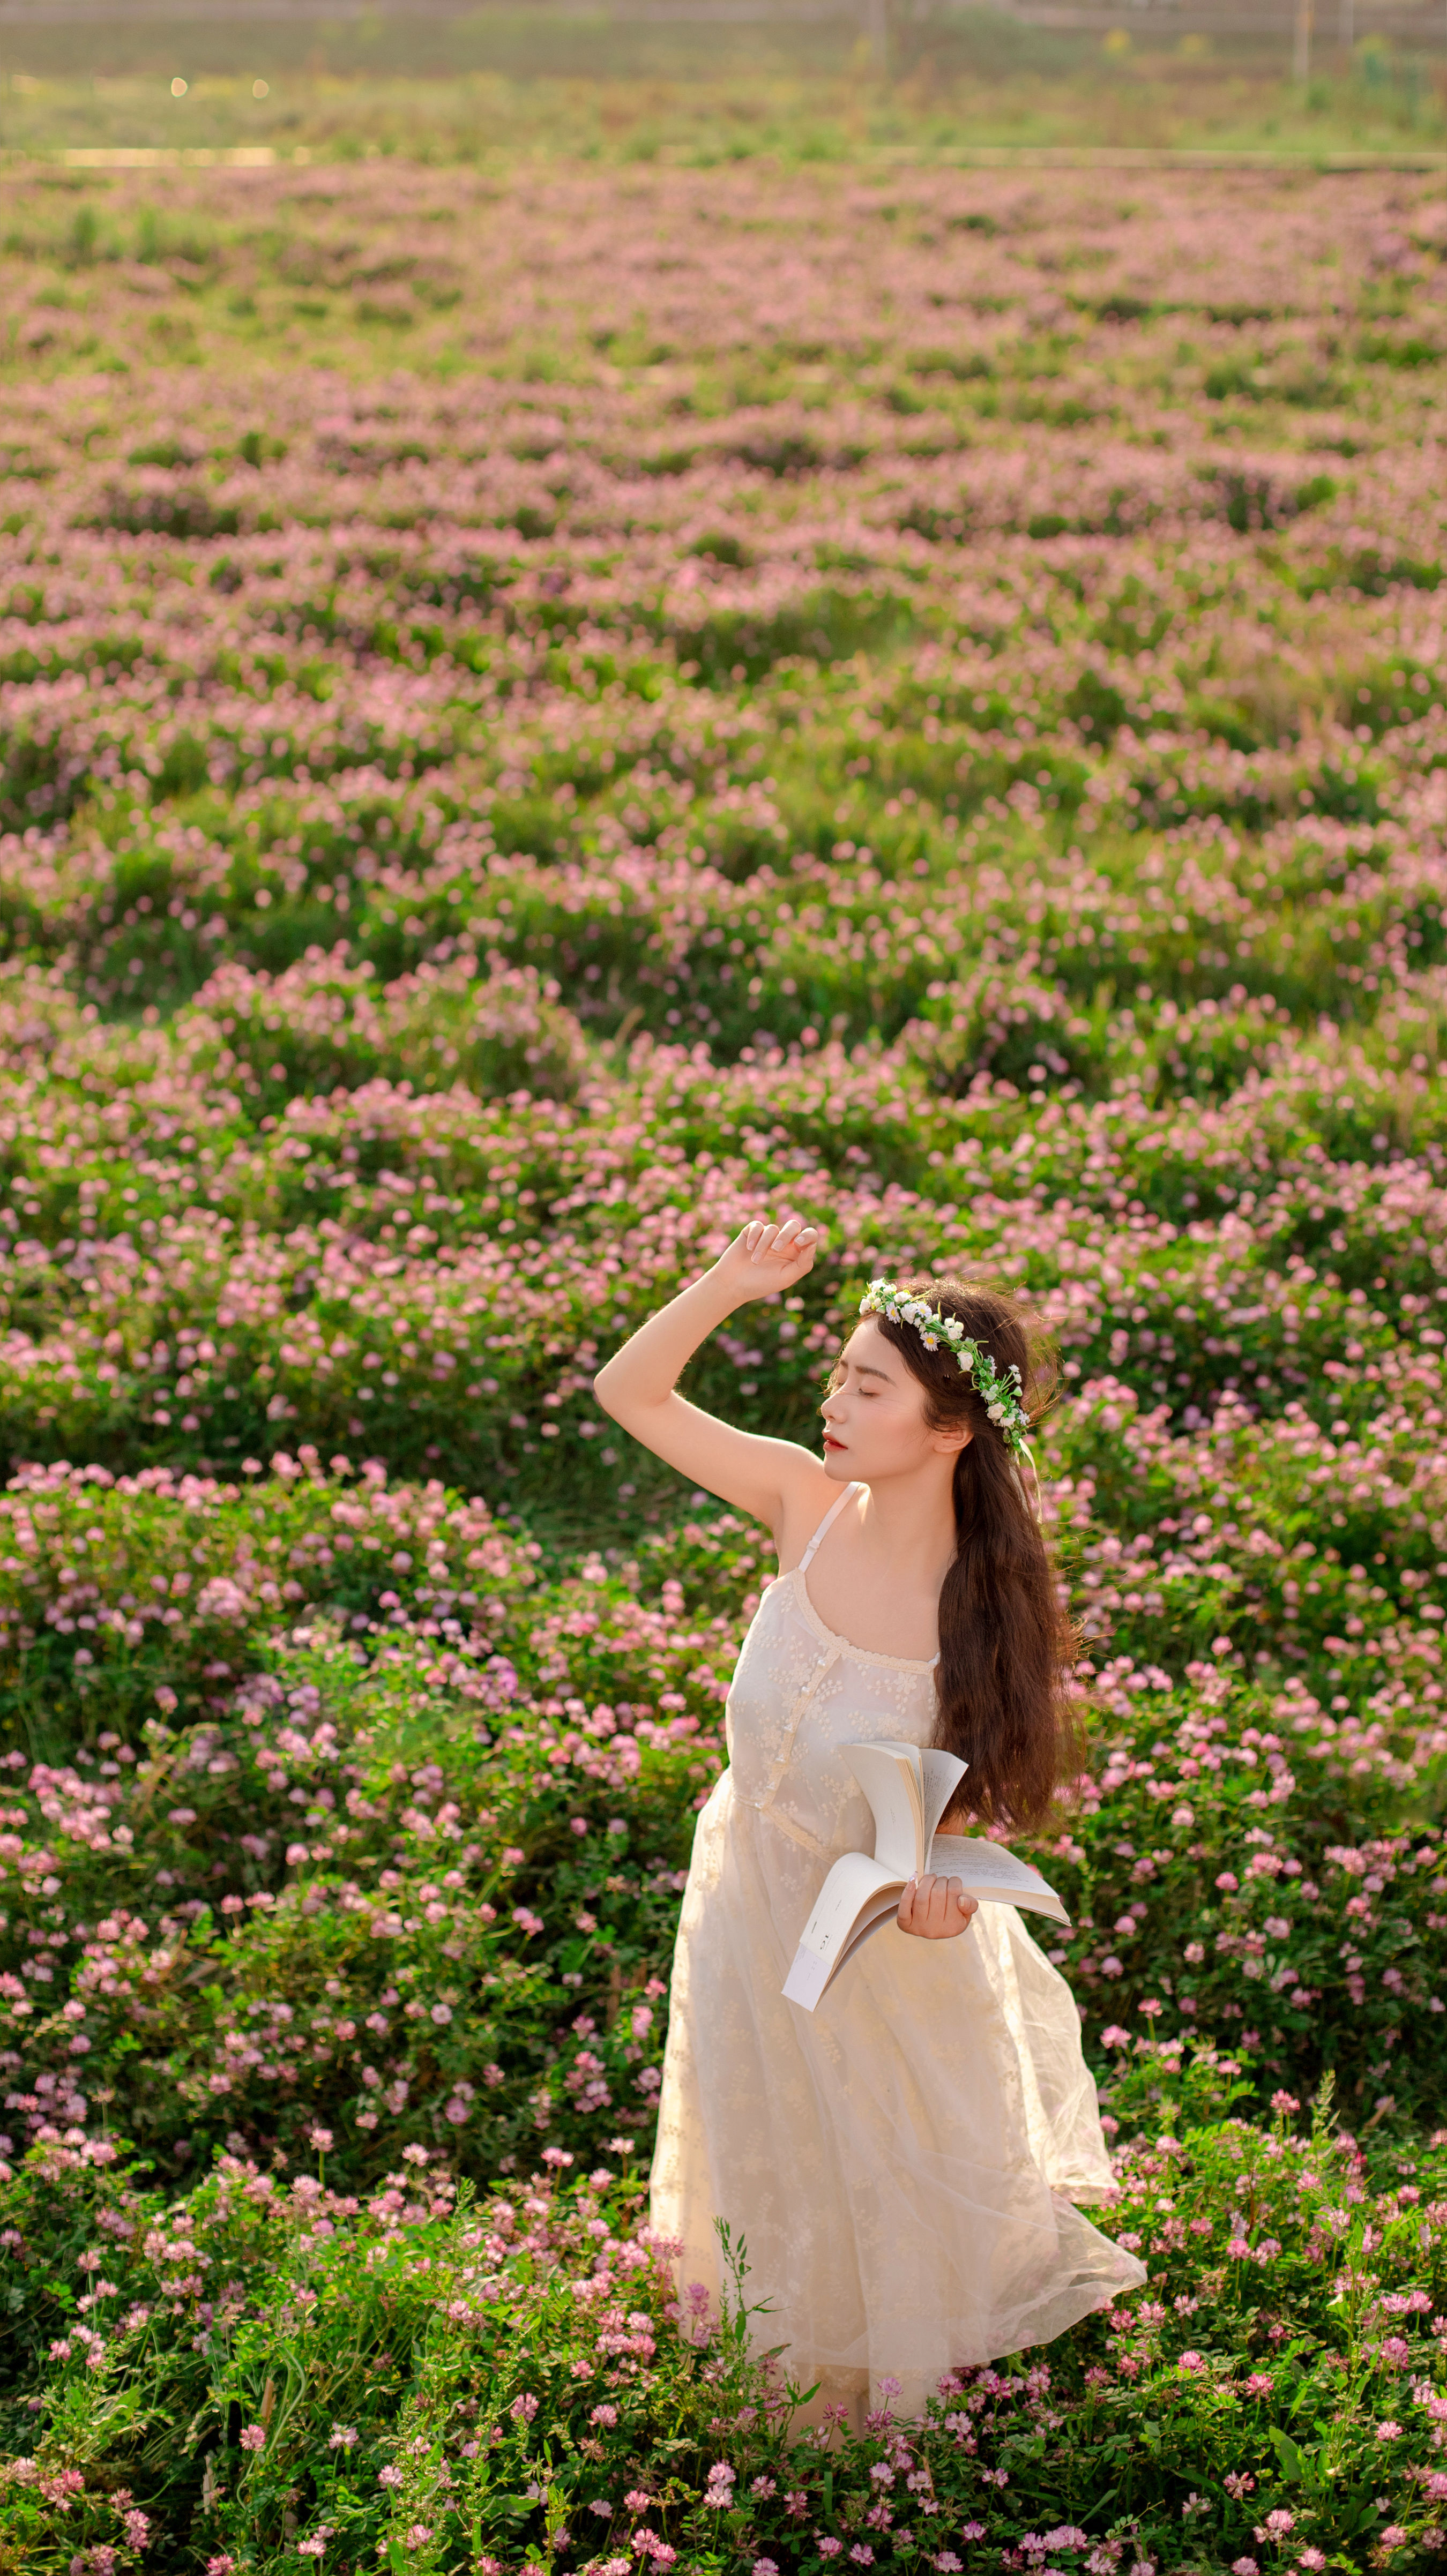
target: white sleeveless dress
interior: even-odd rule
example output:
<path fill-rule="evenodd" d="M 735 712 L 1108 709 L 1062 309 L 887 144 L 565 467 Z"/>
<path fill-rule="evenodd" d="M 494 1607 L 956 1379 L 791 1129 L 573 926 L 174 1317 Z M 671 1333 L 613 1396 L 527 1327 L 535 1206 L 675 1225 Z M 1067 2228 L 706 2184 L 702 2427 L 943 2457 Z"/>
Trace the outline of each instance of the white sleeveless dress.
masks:
<path fill-rule="evenodd" d="M 807 1592 L 807 1568 L 852 1485 L 827 1514 L 797 1569 L 770 1585 L 743 1643 L 725 1711 L 729 1764 L 699 1816 L 677 1942 L 651 2196 L 653 2227 L 684 2245 L 679 2281 L 722 2287 L 716 2216 L 747 2244 L 749 2297 L 772 2305 L 751 2327 L 759 2351 L 785 2344 L 784 2368 L 824 2402 L 843 2402 L 855 2423 L 888 2376 L 900 2383 L 896 2411 L 918 2415 L 942 2372 L 1044 2343 L 1147 2276 L 1072 2205 L 1109 2192 L 1110 2170 L 1072 1994 L 1008 1905 L 983 1904 L 965 1934 L 940 1943 L 903 1934 L 893 1922 L 868 1937 L 810 2015 L 782 1998 L 781 1987 L 826 1872 L 841 1853 L 872 1849 L 873 1815 L 836 1748 L 860 1738 L 931 1742 L 936 1722 L 934 1664 L 865 1652 L 823 1625 Z"/>

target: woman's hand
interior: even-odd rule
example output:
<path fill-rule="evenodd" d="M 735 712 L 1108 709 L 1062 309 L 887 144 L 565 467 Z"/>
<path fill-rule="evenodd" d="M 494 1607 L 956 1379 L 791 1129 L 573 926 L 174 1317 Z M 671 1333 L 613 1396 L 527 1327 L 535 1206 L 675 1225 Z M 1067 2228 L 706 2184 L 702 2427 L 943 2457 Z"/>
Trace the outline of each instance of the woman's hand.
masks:
<path fill-rule="evenodd" d="M 678 1393 L 678 1378 L 702 1343 L 740 1307 L 787 1290 L 807 1276 L 824 1241 L 821 1232 L 796 1215 L 779 1223 L 751 1220 L 708 1270 L 644 1323 L 596 1374 L 593 1391 L 604 1412 L 682 1475 L 779 1533 L 788 1510 L 803 1528 L 812 1525 L 832 1497 L 831 1481 L 816 1456 L 792 1442 L 733 1427 L 693 1405 Z"/>
<path fill-rule="evenodd" d="M 757 1220 L 746 1225 L 715 1266 L 713 1275 L 728 1291 L 733 1305 L 747 1302 L 789 1290 L 808 1275 L 824 1242 L 821 1232 L 796 1216 L 777 1224 Z"/>
<path fill-rule="evenodd" d="M 909 1882 L 901 1896 L 897 1918 L 900 1930 L 932 1940 L 954 1938 L 967 1928 L 978 1909 L 977 1901 L 963 1894 L 961 1880 L 925 1874 Z"/>

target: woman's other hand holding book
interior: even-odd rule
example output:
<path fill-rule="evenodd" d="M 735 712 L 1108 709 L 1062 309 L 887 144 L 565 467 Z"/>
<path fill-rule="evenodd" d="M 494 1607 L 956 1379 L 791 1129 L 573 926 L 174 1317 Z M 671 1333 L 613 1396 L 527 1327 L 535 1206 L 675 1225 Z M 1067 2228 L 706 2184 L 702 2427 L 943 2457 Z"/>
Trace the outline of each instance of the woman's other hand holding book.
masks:
<path fill-rule="evenodd" d="M 976 1900 L 964 1895 L 961 1880 L 926 1873 L 910 1880 L 900 1898 L 897 1919 L 900 1930 L 928 1939 L 954 1938 L 966 1929 L 979 1909 Z"/>

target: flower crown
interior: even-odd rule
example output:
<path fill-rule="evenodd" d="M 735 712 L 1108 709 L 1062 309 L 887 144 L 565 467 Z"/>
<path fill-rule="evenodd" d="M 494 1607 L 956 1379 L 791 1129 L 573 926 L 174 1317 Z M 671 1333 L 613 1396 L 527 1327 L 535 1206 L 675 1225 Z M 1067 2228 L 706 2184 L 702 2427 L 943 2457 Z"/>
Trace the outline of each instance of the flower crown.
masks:
<path fill-rule="evenodd" d="M 921 1299 L 908 1295 L 892 1282 L 875 1278 L 860 1301 L 860 1314 L 879 1314 L 898 1324 L 913 1326 L 927 1350 L 933 1351 L 944 1345 L 953 1353 L 959 1370 L 968 1376 L 984 1404 L 990 1420 L 997 1424 L 1012 1455 L 1035 1465 L 1027 1437 L 1032 1424 L 1023 1400 L 1023 1385 L 1018 1367 L 1012 1363 L 1000 1374 L 990 1353 L 969 1336 L 958 1319 L 935 1310 Z"/>

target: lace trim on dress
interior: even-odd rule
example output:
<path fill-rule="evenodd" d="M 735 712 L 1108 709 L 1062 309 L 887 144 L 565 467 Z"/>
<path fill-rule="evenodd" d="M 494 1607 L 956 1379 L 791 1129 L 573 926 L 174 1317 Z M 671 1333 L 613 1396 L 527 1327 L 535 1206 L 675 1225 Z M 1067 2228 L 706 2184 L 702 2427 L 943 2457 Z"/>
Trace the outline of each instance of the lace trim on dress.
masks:
<path fill-rule="evenodd" d="M 908 1673 L 930 1673 L 938 1666 L 939 1653 L 929 1659 L 909 1659 L 891 1656 L 865 1649 L 827 1626 L 819 1615 L 808 1593 L 801 1567 L 788 1580 L 793 1582 L 797 1599 L 809 1623 L 818 1635 L 858 1662 Z"/>

